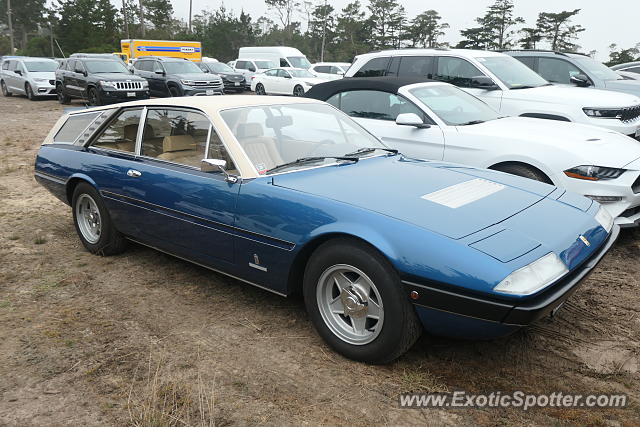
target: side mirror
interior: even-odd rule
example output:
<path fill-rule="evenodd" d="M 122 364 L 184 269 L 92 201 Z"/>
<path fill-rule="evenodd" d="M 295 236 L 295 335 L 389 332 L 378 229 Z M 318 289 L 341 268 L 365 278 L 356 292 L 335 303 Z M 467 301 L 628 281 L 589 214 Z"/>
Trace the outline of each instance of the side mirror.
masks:
<path fill-rule="evenodd" d="M 163 75 L 164 77 L 165 73 L 165 72 L 161 70 L 157 70 L 153 72 L 158 75 Z"/>
<path fill-rule="evenodd" d="M 230 183 L 236 183 L 238 180 L 238 178 L 234 176 L 228 174 L 226 170 L 226 161 L 219 159 L 202 159 L 201 164 L 201 172 L 222 172 L 225 176 L 225 180 Z"/>
<path fill-rule="evenodd" d="M 256 72 L 256 68 L 252 67 L 250 67 L 249 66 L 248 71 L 252 72 Z"/>
<path fill-rule="evenodd" d="M 498 90 L 499 86 L 489 77 L 482 75 L 484 76 L 480 76 L 472 77 L 471 80 L 470 87 L 473 88 L 488 90 Z"/>
<path fill-rule="evenodd" d="M 417 114 L 413 113 L 404 113 L 398 115 L 395 121 L 397 125 L 406 126 L 412 126 L 420 129 L 429 128 L 431 125 L 425 123 Z"/>
<path fill-rule="evenodd" d="M 287 79 L 291 79 L 292 77 L 288 74 L 284 74 L 284 75 L 283 77 Z"/>
<path fill-rule="evenodd" d="M 586 75 L 582 74 L 579 74 L 575 75 L 571 75 L 570 78 L 570 82 L 578 86 L 582 87 L 586 87 L 591 85 L 591 83 L 589 79 Z"/>
<path fill-rule="evenodd" d="M 14 70 L 15 74 L 22 75 L 22 71 L 20 70 L 15 70 L 15 72 Z"/>

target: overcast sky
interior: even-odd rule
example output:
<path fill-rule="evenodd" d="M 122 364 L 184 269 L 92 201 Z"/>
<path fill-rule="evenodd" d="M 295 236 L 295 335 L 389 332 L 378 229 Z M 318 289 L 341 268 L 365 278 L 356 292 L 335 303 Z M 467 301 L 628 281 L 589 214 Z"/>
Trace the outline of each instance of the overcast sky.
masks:
<path fill-rule="evenodd" d="M 632 47 L 640 41 L 639 19 L 640 15 L 640 0 L 620 0 L 607 2 L 600 0 L 515 0 L 515 15 L 524 17 L 529 27 L 534 25 L 540 11 L 557 12 L 564 10 L 582 9 L 573 22 L 582 25 L 587 29 L 581 35 L 578 42 L 583 51 L 598 50 L 597 59 L 604 60 L 608 58 L 608 46 L 613 42 L 624 48 Z M 475 25 L 474 19 L 483 14 L 486 8 L 494 0 L 400 0 L 400 4 L 404 6 L 410 18 L 427 9 L 435 9 L 451 27 L 442 41 L 454 43 L 460 40 L 460 30 Z M 242 8 L 255 19 L 269 13 L 263 0 L 228 0 L 224 2 L 217 0 L 193 0 L 193 10 L 195 14 L 204 9 L 217 9 L 223 2 L 227 8 L 239 13 Z M 189 0 L 172 0 L 177 17 L 187 20 Z M 351 1 L 348 0 L 328 0 L 338 11 Z M 115 4 L 120 5 L 122 0 L 112 0 Z M 364 5 L 368 4 L 367 0 L 360 0 Z M 277 21 L 276 17 L 271 14 L 271 18 Z"/>

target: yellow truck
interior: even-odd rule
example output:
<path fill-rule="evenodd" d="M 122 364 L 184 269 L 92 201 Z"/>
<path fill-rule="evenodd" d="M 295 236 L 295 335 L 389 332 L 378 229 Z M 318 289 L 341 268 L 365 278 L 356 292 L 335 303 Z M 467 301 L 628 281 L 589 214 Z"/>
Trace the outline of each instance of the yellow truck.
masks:
<path fill-rule="evenodd" d="M 122 56 L 126 56 L 125 62 L 134 59 L 146 56 L 159 56 L 168 57 L 185 58 L 195 62 L 200 62 L 202 59 L 202 53 L 201 42 L 193 41 L 148 40 L 131 39 L 121 40 L 121 51 L 115 54 Z"/>

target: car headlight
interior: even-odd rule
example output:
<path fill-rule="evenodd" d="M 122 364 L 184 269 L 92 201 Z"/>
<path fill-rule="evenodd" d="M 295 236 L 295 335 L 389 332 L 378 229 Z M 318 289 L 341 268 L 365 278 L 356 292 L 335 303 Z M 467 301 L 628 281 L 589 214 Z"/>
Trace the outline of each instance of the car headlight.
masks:
<path fill-rule="evenodd" d="M 555 253 L 551 252 L 530 264 L 515 271 L 502 280 L 493 290 L 497 292 L 514 295 L 530 295 L 546 287 L 556 281 L 570 271 Z"/>
<path fill-rule="evenodd" d="M 143 80 L 141 83 L 141 84 L 143 88 L 147 88 L 149 85 L 148 81 L 147 80 Z"/>
<path fill-rule="evenodd" d="M 181 83 L 185 85 L 188 85 L 189 86 L 194 84 L 194 81 L 190 80 L 181 80 Z"/>
<path fill-rule="evenodd" d="M 614 219 L 612 215 L 608 211 L 605 207 L 601 206 L 600 207 L 595 217 L 596 220 L 606 231 L 608 234 L 612 228 L 614 223 Z"/>
<path fill-rule="evenodd" d="M 594 181 L 615 179 L 620 177 L 626 170 L 617 168 L 587 165 L 582 165 L 564 171 L 564 174 L 569 177 L 578 179 Z"/>
<path fill-rule="evenodd" d="M 108 87 L 115 88 L 116 86 L 116 82 L 108 81 L 99 81 L 100 85 L 104 87 Z"/>
<path fill-rule="evenodd" d="M 583 108 L 584 113 L 589 117 L 598 118 L 603 118 L 620 119 L 622 116 L 623 110 L 620 108 L 601 109 L 599 108 Z"/>

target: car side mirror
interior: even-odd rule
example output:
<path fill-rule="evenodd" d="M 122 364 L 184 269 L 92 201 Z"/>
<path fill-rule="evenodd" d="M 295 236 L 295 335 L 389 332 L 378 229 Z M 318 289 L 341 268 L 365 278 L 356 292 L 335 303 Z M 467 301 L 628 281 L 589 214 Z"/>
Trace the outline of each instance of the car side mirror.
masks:
<path fill-rule="evenodd" d="M 424 123 L 423 119 L 418 116 L 417 114 L 413 113 L 404 113 L 398 115 L 395 121 L 397 125 L 406 126 L 410 126 L 415 127 L 420 129 L 429 128 L 431 125 Z"/>
<path fill-rule="evenodd" d="M 165 75 L 165 72 L 161 70 L 157 70 L 153 72 L 156 74 L 159 75 Z"/>
<path fill-rule="evenodd" d="M 15 70 L 15 72 L 14 70 L 15 74 L 22 75 L 22 71 L 20 70 Z"/>
<path fill-rule="evenodd" d="M 471 78 L 470 87 L 473 88 L 482 89 L 491 91 L 492 90 L 498 90 L 499 86 L 489 77 L 485 76 L 477 76 Z"/>
<path fill-rule="evenodd" d="M 222 172 L 225 176 L 225 180 L 230 183 L 236 183 L 238 180 L 238 178 L 229 174 L 226 170 L 226 161 L 219 159 L 202 159 L 201 164 L 201 172 Z"/>
<path fill-rule="evenodd" d="M 586 87 L 591 85 L 589 78 L 586 75 L 582 74 L 578 74 L 576 75 L 571 75 L 570 78 L 570 82 L 578 86 L 582 87 Z"/>
<path fill-rule="evenodd" d="M 283 77 L 287 79 L 291 79 L 293 77 L 289 76 L 291 75 L 285 74 Z"/>

